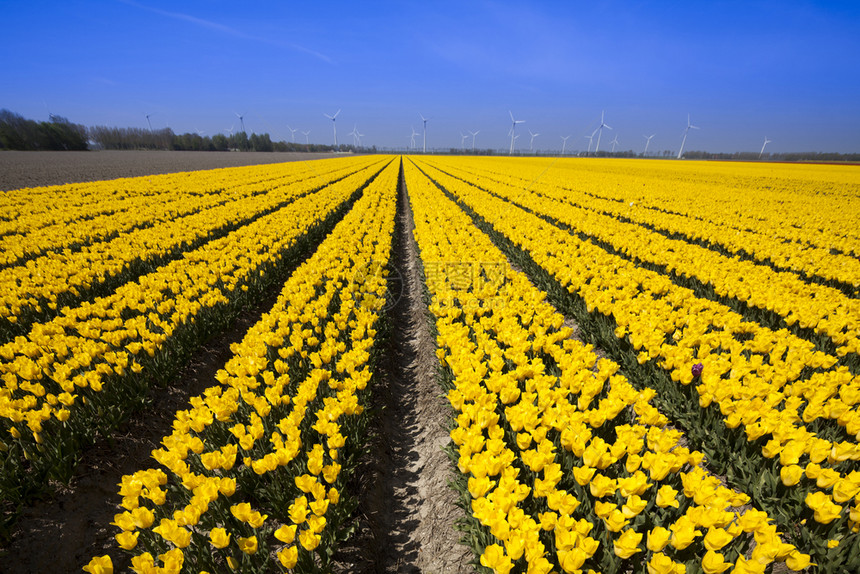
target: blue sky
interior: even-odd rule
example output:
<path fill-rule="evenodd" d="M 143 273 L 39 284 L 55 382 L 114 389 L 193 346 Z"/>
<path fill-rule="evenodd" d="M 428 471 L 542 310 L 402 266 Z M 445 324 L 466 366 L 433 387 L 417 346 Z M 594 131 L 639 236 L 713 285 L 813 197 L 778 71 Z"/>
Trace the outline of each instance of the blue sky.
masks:
<path fill-rule="evenodd" d="M 339 142 L 351 141 L 347 134 L 357 125 L 365 144 L 391 148 L 408 145 L 411 129 L 422 132 L 420 113 L 427 117 L 427 148 L 459 147 L 462 133 L 478 130 L 476 146 L 508 149 L 509 111 L 526 122 L 517 127 L 517 149 L 528 149 L 531 129 L 537 150 L 558 150 L 563 135 L 570 135 L 567 151 L 585 149 L 603 110 L 613 131 L 604 131 L 601 150 L 617 135 L 620 149 L 642 151 L 646 135 L 655 134 L 648 151 L 678 150 L 689 113 L 700 130 L 690 130 L 686 150 L 758 151 L 766 137 L 772 140 L 766 150 L 860 152 L 860 2 L 751 1 L 727 2 L 568 1 L 564 2 L 313 2 L 263 1 L 259 2 L 130 0 L 82 1 L 0 0 L 5 33 L 0 105 L 31 119 L 45 120 L 50 112 L 84 125 L 147 126 L 146 113 L 155 128 L 170 127 L 177 132 L 202 131 L 209 135 L 240 126 L 236 113 L 243 113 L 246 129 L 289 141 L 289 127 L 310 131 L 310 142 L 332 143 L 332 123 L 322 115 L 342 109 L 337 121 Z"/>

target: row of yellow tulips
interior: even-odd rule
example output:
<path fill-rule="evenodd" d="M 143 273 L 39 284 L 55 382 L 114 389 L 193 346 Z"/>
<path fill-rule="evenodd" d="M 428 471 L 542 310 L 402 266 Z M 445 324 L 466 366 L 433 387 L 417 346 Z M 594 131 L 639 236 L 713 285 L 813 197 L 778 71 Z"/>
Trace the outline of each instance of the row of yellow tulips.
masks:
<path fill-rule="evenodd" d="M 10 218 L 0 222 L 0 268 L 19 263 L 49 251 L 78 248 L 99 241 L 103 241 L 128 231 L 222 203 L 238 193 L 249 193 L 241 188 L 255 185 L 259 188 L 272 179 L 271 171 L 267 172 L 257 167 L 245 167 L 104 181 L 8 191 L 0 199 L 0 211 Z M 279 177 L 305 178 L 310 168 L 308 164 L 295 162 L 274 169 Z"/>
<path fill-rule="evenodd" d="M 657 162 L 626 161 L 563 161 L 549 165 L 549 159 L 505 165 L 488 159 L 458 163 L 479 172 L 494 171 L 522 188 L 549 186 L 553 197 L 645 224 L 669 234 L 681 234 L 690 239 L 702 241 L 734 253 L 745 253 L 777 266 L 860 287 L 860 234 L 857 230 L 858 208 L 855 200 L 858 178 L 855 170 L 849 166 L 754 165 L 695 162 L 682 166 Z"/>
<path fill-rule="evenodd" d="M 619 220 L 613 211 L 592 207 L 588 201 L 558 199 L 566 190 L 539 181 L 528 191 L 512 183 L 510 177 L 484 175 L 479 187 L 579 233 L 604 243 L 637 262 L 655 266 L 662 272 L 693 279 L 712 288 L 716 295 L 742 302 L 752 307 L 770 311 L 783 319 L 786 323 L 827 336 L 834 344 L 838 356 L 860 353 L 860 300 L 846 295 L 838 289 L 805 281 L 795 273 L 775 271 L 771 266 L 733 258 L 693 243 L 669 237 L 637 224 Z M 458 160 L 447 159 L 434 162 L 438 167 L 455 176 L 470 181 L 469 172 L 460 168 Z"/>
<path fill-rule="evenodd" d="M 421 163 L 441 184 L 494 227 L 503 236 L 529 254 L 535 263 L 555 278 L 562 287 L 583 300 L 589 310 L 611 317 L 617 326 L 614 334 L 639 352 L 639 363 L 654 360 L 676 382 L 687 386 L 695 379 L 700 408 L 706 409 L 713 401 L 719 408 L 700 421 L 706 426 L 719 424 L 723 431 L 709 433 L 717 448 L 725 450 L 719 439 L 731 428 L 743 427 L 750 443 L 760 450 L 759 459 L 776 459 L 776 469 L 750 469 L 743 455 L 736 461 L 750 479 L 802 489 L 798 504 L 786 507 L 785 522 L 809 508 L 815 511 L 815 521 L 825 526 L 825 539 L 836 540 L 857 530 L 860 507 L 856 497 L 860 491 L 860 474 L 855 467 L 860 455 L 857 439 L 858 425 L 853 407 L 860 398 L 857 379 L 844 368 L 821 371 L 810 379 L 800 376 L 811 368 L 830 367 L 836 359 L 812 351 L 812 344 L 782 332 L 773 332 L 746 321 L 724 306 L 697 298 L 690 290 L 675 286 L 666 277 L 641 268 L 553 226 L 542 219 L 469 184 Z"/>
<path fill-rule="evenodd" d="M 849 558 L 860 526 L 860 479 L 857 411 L 853 407 L 860 399 L 860 381 L 843 367 L 827 370 L 836 360 L 812 349 L 812 345 L 783 331 L 774 332 L 744 320 L 726 307 L 696 297 L 690 290 L 673 285 L 666 277 L 644 269 L 557 228 L 503 200 L 421 163 L 434 177 L 507 240 L 529 255 L 532 261 L 566 291 L 581 299 L 588 311 L 611 318 L 615 331 L 606 338 L 623 341 L 642 364 L 652 361 L 662 375 L 652 382 L 661 391 L 660 403 L 674 417 L 683 417 L 688 430 L 717 461 L 717 467 L 731 474 L 743 489 L 754 493 L 784 527 L 808 517 L 818 525 L 795 532 L 801 539 L 814 539 L 816 557 L 828 552 L 827 541 L 847 539 L 836 562 Z M 733 436 L 733 429 L 742 429 L 740 450 Z M 779 506 L 772 502 L 782 495 L 791 498 Z M 679 386 L 689 399 L 679 404 Z M 823 368 L 809 378 L 802 375 L 816 368 Z"/>
<path fill-rule="evenodd" d="M 860 431 L 860 414 L 853 407 L 860 399 L 856 392 L 840 392 L 860 384 L 845 368 L 832 369 L 837 359 L 815 350 L 813 344 L 783 331 L 776 332 L 746 320 L 723 305 L 696 296 L 691 290 L 675 285 L 665 276 L 642 268 L 554 226 L 516 206 L 470 184 L 428 166 L 439 182 L 532 256 L 536 263 L 557 277 L 561 285 L 582 297 L 590 308 L 616 319 L 619 337 L 628 336 L 633 347 L 641 352 L 642 360 L 657 359 L 675 380 L 688 385 L 694 377 L 690 366 L 702 362 L 704 369 L 699 388 L 704 406 L 715 400 L 731 424 L 757 425 L 755 437 L 771 433 L 781 445 L 796 441 L 805 444 L 801 454 L 837 449 L 839 462 L 847 459 L 860 460 L 857 436 Z M 821 439 L 803 424 L 821 417 L 842 428 L 847 434 L 835 432 L 832 440 Z M 808 369 L 822 369 L 816 380 L 818 386 L 807 385 L 803 376 Z M 804 421 L 800 414 L 810 403 L 812 420 Z M 787 383 L 800 382 L 797 386 L 785 388 Z M 821 462 L 817 454 L 811 463 Z"/>
<path fill-rule="evenodd" d="M 215 385 L 191 400 L 191 407 L 177 413 L 172 432 L 152 454 L 160 466 L 124 477 L 120 486 L 122 511 L 115 518 L 117 544 L 132 553 L 131 566 L 136 573 L 226 571 L 261 572 L 288 569 L 305 572 L 325 570 L 349 509 L 349 494 L 343 491 L 353 455 L 360 446 L 359 423 L 374 370 L 372 351 L 387 287 L 385 273 L 393 235 L 399 161 L 393 161 L 365 188 L 363 196 L 305 263 L 288 278 L 275 305 L 233 349 L 234 355 L 216 375 Z M 99 556 L 83 569 L 88 572 L 111 572 L 114 563 L 109 556 Z"/>
<path fill-rule="evenodd" d="M 299 197 L 322 187 L 364 167 L 373 161 L 365 157 L 355 161 L 322 163 L 320 169 L 331 168 L 321 174 L 299 179 L 288 175 L 278 180 L 250 185 L 237 185 L 237 191 L 224 194 L 224 200 L 204 210 L 193 210 L 183 217 L 164 220 L 159 224 L 131 230 L 107 241 L 95 243 L 76 251 L 50 252 L 26 263 L 0 269 L 0 341 L 10 340 L 13 335 L 22 333 L 30 323 L 55 315 L 58 307 L 76 304 L 93 290 L 105 284 L 113 286 L 133 279 L 142 272 L 150 271 L 168 259 L 203 242 L 274 210 Z"/>
<path fill-rule="evenodd" d="M 782 540 L 765 512 L 731 510 L 750 501 L 746 495 L 728 490 L 700 466 L 704 456 L 683 446 L 683 433 L 666 427 L 667 419 L 650 404 L 654 391 L 636 391 L 618 371 L 618 365 L 606 359 L 597 360 L 594 349 L 571 338 L 571 329 L 523 274 L 512 270 L 502 254 L 455 204 L 449 200 L 411 163 L 404 170 L 416 226 L 415 233 L 425 272 L 437 333 L 438 353 L 452 386 L 447 395 L 457 415 L 451 435 L 457 449 L 455 459 L 465 479 L 462 491 L 478 530 L 469 534 L 480 555 L 480 563 L 498 573 L 601 570 L 607 572 L 624 571 L 635 564 L 646 564 L 650 573 L 695 571 L 722 572 L 734 565 L 737 572 L 756 571 L 775 561 L 785 561 L 791 568 L 802 569 L 810 558 Z M 463 282 L 463 268 L 470 268 L 471 281 Z M 750 554 L 743 554 L 752 539 L 757 544 Z"/>
<path fill-rule="evenodd" d="M 145 392 L 149 381 L 159 377 L 207 335 L 208 321 L 217 323 L 235 302 L 243 299 L 250 286 L 256 289 L 267 281 L 267 272 L 283 268 L 305 248 L 302 243 L 310 232 L 315 232 L 383 167 L 378 161 L 316 193 L 305 196 L 223 237 L 210 242 L 159 269 L 117 289 L 112 295 L 66 310 L 50 322 L 34 325 L 28 336 L 0 346 L 0 449 L 7 451 L 0 469 L 0 486 L 4 496 L 13 499 L 26 478 L 39 481 L 45 476 L 61 476 L 73 466 L 80 444 L 91 440 L 99 427 L 122 418 L 136 395 Z"/>

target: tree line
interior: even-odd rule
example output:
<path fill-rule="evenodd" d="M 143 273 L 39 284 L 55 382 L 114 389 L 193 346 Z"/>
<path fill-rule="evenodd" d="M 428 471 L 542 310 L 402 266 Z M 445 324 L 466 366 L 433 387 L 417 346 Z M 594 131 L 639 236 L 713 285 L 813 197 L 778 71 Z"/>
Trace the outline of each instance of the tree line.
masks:
<path fill-rule="evenodd" d="M 8 149 L 21 150 L 87 150 L 89 146 L 89 139 L 87 127 L 72 123 L 66 118 L 51 114 L 48 121 L 39 122 L 27 119 L 3 108 L 0 112 L 0 147 Z"/>
<path fill-rule="evenodd" d="M 200 151 L 323 152 L 335 151 L 332 145 L 302 144 L 280 141 L 273 141 L 268 133 L 261 134 L 240 132 L 207 136 L 197 133 L 176 134 L 169 128 L 150 130 L 145 128 L 100 126 L 88 127 L 71 123 L 68 119 L 51 114 L 48 122 L 39 122 L 25 118 L 4 108 L 0 113 L 0 149 L 32 151 L 37 150 L 79 150 L 96 149 L 119 150 L 167 150 Z M 339 151 L 360 151 L 352 146 L 340 145 Z"/>

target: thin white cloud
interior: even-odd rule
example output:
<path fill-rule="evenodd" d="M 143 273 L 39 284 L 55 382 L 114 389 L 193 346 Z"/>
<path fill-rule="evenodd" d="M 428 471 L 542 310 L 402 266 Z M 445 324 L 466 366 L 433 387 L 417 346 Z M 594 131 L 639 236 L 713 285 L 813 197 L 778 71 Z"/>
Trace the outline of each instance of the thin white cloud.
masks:
<path fill-rule="evenodd" d="M 122 3 L 166 17 L 187 22 L 210 30 L 235 37 L 268 44 L 274 46 L 283 47 L 310 55 L 332 65 L 333 61 L 329 57 L 324 54 L 300 45 L 286 42 L 280 42 L 247 34 L 239 30 L 229 26 L 183 13 L 168 11 L 144 5 L 132 0 L 118 0 Z"/>

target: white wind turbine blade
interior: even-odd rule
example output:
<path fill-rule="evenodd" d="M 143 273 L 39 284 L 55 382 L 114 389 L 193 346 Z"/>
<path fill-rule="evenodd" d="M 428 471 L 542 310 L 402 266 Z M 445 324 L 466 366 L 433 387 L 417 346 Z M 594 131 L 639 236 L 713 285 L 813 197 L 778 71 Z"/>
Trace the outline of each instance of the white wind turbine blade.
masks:
<path fill-rule="evenodd" d="M 688 122 L 686 128 L 685 128 L 681 146 L 678 154 L 677 159 L 681 159 L 683 152 L 686 140 L 686 138 L 691 127 L 690 119 L 690 115 L 688 112 Z"/>
<path fill-rule="evenodd" d="M 765 148 L 768 143 L 771 143 L 772 140 L 770 140 L 765 136 L 764 142 L 759 154 L 759 158 L 760 160 L 762 156 Z"/>
<path fill-rule="evenodd" d="M 563 147 L 561 153 L 563 156 L 564 154 L 567 140 L 572 136 L 569 135 L 567 136 L 560 136 L 560 137 L 563 141 Z"/>
<path fill-rule="evenodd" d="M 691 124 L 689 113 L 688 115 L 688 129 L 700 129 L 699 127 Z"/>

